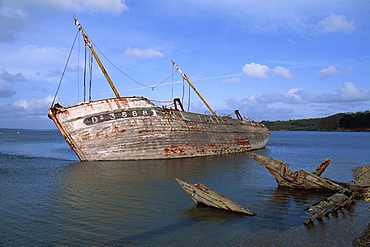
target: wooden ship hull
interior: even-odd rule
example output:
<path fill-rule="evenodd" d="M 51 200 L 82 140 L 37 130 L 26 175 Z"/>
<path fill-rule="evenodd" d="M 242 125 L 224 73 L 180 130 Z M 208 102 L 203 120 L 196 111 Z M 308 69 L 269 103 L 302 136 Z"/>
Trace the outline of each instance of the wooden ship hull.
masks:
<path fill-rule="evenodd" d="M 53 121 L 71 148 L 77 155 L 81 161 L 162 159 L 191 157 L 235 153 L 262 148 L 266 145 L 270 134 L 267 128 L 261 123 L 211 115 L 198 114 L 177 110 L 165 109 L 157 106 L 147 99 L 138 97 L 130 98 L 115 98 L 90 102 L 66 108 L 57 104 L 48 110 L 48 115 Z"/>
<path fill-rule="evenodd" d="M 65 108 L 58 103 L 54 104 L 56 95 L 47 116 L 52 119 L 64 138 L 81 161 L 162 159 L 190 157 L 235 153 L 262 148 L 266 145 L 270 134 L 268 130 L 263 124 L 252 121 L 245 121 L 238 111 L 235 111 L 237 119 L 217 116 L 176 63 L 172 62 L 176 69 L 208 108 L 212 115 L 198 114 L 184 111 L 180 99 L 174 99 L 175 110 L 157 106 L 147 99 L 142 97 L 121 97 L 101 62 L 78 20 L 74 17 L 77 26 L 83 37 L 85 43 L 89 48 L 116 97 L 116 98 L 92 101 Z M 178 104 L 181 110 L 177 110 Z"/>
<path fill-rule="evenodd" d="M 195 184 L 190 184 L 176 178 L 177 181 L 180 185 L 191 197 L 194 202 L 221 209 L 227 210 L 240 213 L 246 214 L 252 216 L 256 215 L 256 214 L 232 200 L 221 194 L 199 183 Z"/>

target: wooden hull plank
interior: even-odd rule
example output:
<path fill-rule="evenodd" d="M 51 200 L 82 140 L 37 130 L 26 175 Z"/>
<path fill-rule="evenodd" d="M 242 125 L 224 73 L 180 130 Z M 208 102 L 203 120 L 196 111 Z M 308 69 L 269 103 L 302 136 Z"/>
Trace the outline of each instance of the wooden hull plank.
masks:
<path fill-rule="evenodd" d="M 176 180 L 185 191 L 190 195 L 194 202 L 204 204 L 208 206 L 240 213 L 246 214 L 252 216 L 257 215 L 234 201 L 211 189 L 199 183 L 195 184 L 190 184 L 176 178 Z"/>
<path fill-rule="evenodd" d="M 147 99 L 140 97 L 129 97 L 127 98 L 115 98 L 90 102 L 67 108 L 57 105 L 49 109 L 49 116 L 54 122 L 71 148 L 82 161 L 111 160 L 131 160 L 179 158 L 214 155 L 244 152 L 265 147 L 270 135 L 268 129 L 260 123 L 210 115 L 205 115 L 169 109 L 160 108 Z"/>
<path fill-rule="evenodd" d="M 256 160 L 260 164 L 268 169 L 268 171 L 272 174 L 276 181 L 279 186 L 283 186 L 287 187 L 303 189 L 325 189 L 337 191 L 344 189 L 342 186 L 328 179 L 322 178 L 319 176 L 304 170 L 299 170 L 296 172 L 291 171 L 289 168 L 289 164 L 275 159 L 254 153 L 248 152 L 247 155 Z M 317 169 L 319 175 L 323 172 L 322 169 Z M 328 161 L 325 161 L 323 164 L 327 165 Z"/>
<path fill-rule="evenodd" d="M 355 197 L 356 193 L 348 189 L 344 189 L 342 190 L 323 200 L 322 200 L 315 204 L 311 206 L 306 210 L 311 213 L 312 213 L 312 215 L 309 219 L 304 222 L 305 225 L 312 223 L 317 218 L 322 218 L 327 215 L 327 214 L 332 213 L 343 207 L 345 207 L 352 203 Z"/>

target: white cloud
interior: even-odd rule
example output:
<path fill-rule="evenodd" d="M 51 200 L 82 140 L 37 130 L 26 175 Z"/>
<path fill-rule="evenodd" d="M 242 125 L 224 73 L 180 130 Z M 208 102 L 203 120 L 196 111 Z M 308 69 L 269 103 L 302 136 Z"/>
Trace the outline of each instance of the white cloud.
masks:
<path fill-rule="evenodd" d="M 279 76 L 285 79 L 286 80 L 292 80 L 293 78 L 293 76 L 291 75 L 289 70 L 285 68 L 280 66 L 276 66 L 274 70 L 274 74 L 275 76 Z"/>
<path fill-rule="evenodd" d="M 301 99 L 300 93 L 302 90 L 302 88 L 294 88 L 292 89 L 291 89 L 284 93 L 283 96 L 290 100 L 292 102 L 298 103 L 299 101 L 299 103 L 303 102 L 302 97 Z"/>
<path fill-rule="evenodd" d="M 52 11 L 52 12 L 61 11 L 68 11 L 89 12 L 96 13 L 103 12 L 112 14 L 116 15 L 121 13 L 128 9 L 127 5 L 125 4 L 125 0 L 62 0 L 35 0 L 31 1 L 8 1 L 6 6 L 13 8 L 26 10 L 26 13 L 34 11 L 40 12 L 41 11 L 46 13 Z"/>
<path fill-rule="evenodd" d="M 345 82 L 343 87 L 338 90 L 338 95 L 341 100 L 346 101 L 366 101 L 370 100 L 370 90 L 365 88 L 360 89 L 355 86 L 354 83 L 349 82 Z"/>
<path fill-rule="evenodd" d="M 309 91 L 304 90 L 301 88 L 293 88 L 281 94 L 263 94 L 259 96 L 254 95 L 251 101 L 258 103 L 272 103 L 281 102 L 289 104 L 297 104 L 320 103 L 347 102 L 353 102 L 370 101 L 370 90 L 366 88 L 359 89 L 353 84 L 355 83 L 346 82 L 343 86 L 337 90 L 337 93 L 325 93 L 319 94 Z"/>
<path fill-rule="evenodd" d="M 163 53 L 160 52 L 152 49 L 147 49 L 141 50 L 137 48 L 129 48 L 125 50 L 124 55 L 124 56 L 134 58 L 161 58 L 163 57 Z"/>
<path fill-rule="evenodd" d="M 222 83 L 229 84 L 235 84 L 240 83 L 241 79 L 240 81 L 240 78 L 232 78 L 230 79 L 226 79 L 222 81 Z"/>
<path fill-rule="evenodd" d="M 355 22 L 353 21 L 348 21 L 346 17 L 342 15 L 337 15 L 333 13 L 332 14 L 318 23 L 315 28 L 320 33 L 325 33 L 340 32 L 347 33 L 351 32 L 355 30 Z"/>
<path fill-rule="evenodd" d="M 338 74 L 339 72 L 334 66 L 330 66 L 327 68 L 323 69 L 318 72 L 321 79 L 323 79 L 327 78 L 332 77 Z"/>
<path fill-rule="evenodd" d="M 54 98 L 54 97 L 50 95 L 42 99 L 20 100 L 13 103 L 13 106 L 20 107 L 26 110 L 30 109 L 33 110 L 41 108 L 43 109 L 50 106 Z"/>
<path fill-rule="evenodd" d="M 266 75 L 269 71 L 269 67 L 265 65 L 262 65 L 254 63 L 252 63 L 244 65 L 243 69 L 243 73 L 247 75 L 250 79 L 265 79 L 269 77 Z"/>
<path fill-rule="evenodd" d="M 336 93 L 324 93 L 320 94 L 304 90 L 301 88 L 293 88 L 281 94 L 266 94 L 258 95 L 254 94 L 247 98 L 238 100 L 234 99 L 230 99 L 225 102 L 228 108 L 235 109 L 239 109 L 241 113 L 255 120 L 278 120 L 317 117 L 317 115 L 325 117 L 339 112 L 358 111 L 357 109 L 367 109 L 370 105 L 370 90 L 366 88 L 359 89 L 353 83 L 347 82 L 342 87 L 338 89 Z M 231 110 L 223 110 L 226 112 Z"/>
<path fill-rule="evenodd" d="M 253 97 L 254 102 L 263 103 L 269 103 L 282 102 L 290 104 L 300 104 L 305 103 L 303 99 L 301 97 L 301 92 L 304 90 L 301 88 L 293 88 L 281 94 L 274 93 L 272 94 L 263 94 L 259 97 L 255 96 Z"/>
<path fill-rule="evenodd" d="M 8 128 L 21 128 L 44 129 L 55 128 L 51 121 L 47 118 L 47 110 L 51 105 L 53 97 L 50 95 L 42 99 L 20 100 L 11 104 L 0 104 L 0 110 L 2 113 L 0 116 L 0 126 Z"/>
<path fill-rule="evenodd" d="M 42 0 L 22 1 L 12 0 L 10 1 L 0 1 L 1 4 L 0 9 L 0 41 L 7 42 L 13 41 L 17 38 L 16 34 L 30 23 L 33 22 L 43 16 L 48 15 L 53 15 L 62 12 L 71 13 L 82 12 L 101 13 L 101 12 L 115 15 L 119 15 L 129 9 L 125 3 L 125 0 Z"/>

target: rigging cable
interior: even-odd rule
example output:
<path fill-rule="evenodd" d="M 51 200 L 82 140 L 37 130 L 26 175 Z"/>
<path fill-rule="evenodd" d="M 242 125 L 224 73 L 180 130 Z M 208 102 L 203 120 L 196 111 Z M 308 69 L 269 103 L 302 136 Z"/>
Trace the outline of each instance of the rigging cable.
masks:
<path fill-rule="evenodd" d="M 174 80 L 173 76 L 174 74 L 173 69 L 174 71 L 174 66 L 172 66 L 172 73 L 171 78 L 172 76 L 171 80 L 172 78 L 171 82 L 171 86 L 172 86 L 171 91 L 172 95 L 171 93 L 172 98 L 171 96 L 172 100 L 174 97 Z"/>
<path fill-rule="evenodd" d="M 190 85 L 188 85 L 188 110 L 190 113 L 190 108 L 191 96 L 191 92 Z"/>
<path fill-rule="evenodd" d="M 60 81 L 55 94 L 54 98 L 52 102 L 51 106 L 52 108 L 54 104 L 58 93 L 60 88 L 61 84 L 62 81 L 67 68 L 68 63 L 70 59 L 72 53 L 79 31 L 77 31 L 74 39 L 73 44 L 71 48 L 70 53 L 69 52 L 68 58 L 65 65 Z"/>
<path fill-rule="evenodd" d="M 110 64 L 127 77 L 138 84 L 146 88 L 151 88 L 153 90 L 157 87 L 162 84 L 174 75 L 177 71 L 176 69 L 169 77 L 168 77 L 158 84 L 154 86 L 148 86 L 136 80 L 123 71 L 107 58 L 100 50 L 90 38 L 91 43 L 94 45 L 94 46 L 99 52 Z"/>
<path fill-rule="evenodd" d="M 89 77 L 90 75 L 89 88 L 89 102 L 93 101 L 92 100 L 92 79 L 93 63 L 93 56 L 91 52 L 88 54 L 90 55 L 90 59 L 89 63 L 90 67 L 90 73 Z"/>
<path fill-rule="evenodd" d="M 183 82 L 182 93 L 182 102 L 184 102 L 185 90 L 185 80 L 183 77 L 183 81 L 181 82 Z"/>
<path fill-rule="evenodd" d="M 80 102 L 80 98 L 79 100 L 80 94 L 80 73 L 79 69 L 80 67 L 79 68 L 80 62 L 80 48 L 81 38 L 78 39 L 77 61 L 76 71 L 77 87 L 77 102 Z M 80 37 L 79 35 L 78 37 Z"/>
<path fill-rule="evenodd" d="M 83 82 L 84 90 L 84 102 L 86 102 L 86 92 L 87 94 L 86 89 L 86 75 L 87 71 L 86 73 L 87 68 L 86 63 L 87 63 L 87 59 L 88 47 L 86 43 L 85 46 L 84 61 L 84 72 L 83 77 L 84 75 L 83 79 L 84 78 Z"/>

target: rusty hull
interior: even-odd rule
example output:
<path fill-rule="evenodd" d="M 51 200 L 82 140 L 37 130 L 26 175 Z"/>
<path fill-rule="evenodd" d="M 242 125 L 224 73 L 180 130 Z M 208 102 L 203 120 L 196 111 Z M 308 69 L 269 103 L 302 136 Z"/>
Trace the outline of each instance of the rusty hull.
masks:
<path fill-rule="evenodd" d="M 95 101 L 65 108 L 57 104 L 48 110 L 48 116 L 52 119 L 67 142 L 77 155 L 81 161 L 163 159 L 213 155 L 244 152 L 250 150 L 264 148 L 269 138 L 270 134 L 267 128 L 260 123 L 210 115 L 199 114 L 176 110 L 162 108 L 155 105 L 150 101 L 141 97 L 124 97 Z"/>
<path fill-rule="evenodd" d="M 323 178 L 319 176 L 323 173 L 330 163 L 331 159 L 328 159 L 324 162 L 312 173 L 308 172 L 304 170 L 299 170 L 296 172 L 291 171 L 289 168 L 289 164 L 275 159 L 254 153 L 248 152 L 248 156 L 256 160 L 260 164 L 268 169 L 275 179 L 278 185 L 287 187 L 303 189 L 326 189 L 335 191 L 339 191 L 345 189 L 342 186 L 328 179 Z"/>
<path fill-rule="evenodd" d="M 179 179 L 175 178 L 182 188 L 190 195 L 194 202 L 204 204 L 208 206 L 240 213 L 246 214 L 252 216 L 256 214 L 251 211 L 240 205 L 234 201 L 211 189 L 199 183 L 195 184 L 190 184 L 183 181 Z"/>

